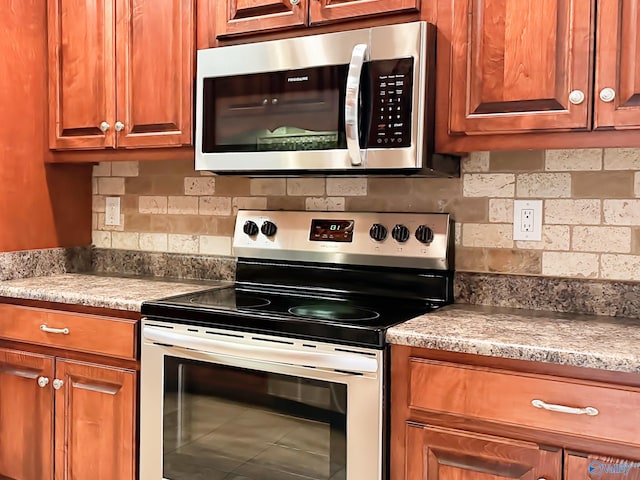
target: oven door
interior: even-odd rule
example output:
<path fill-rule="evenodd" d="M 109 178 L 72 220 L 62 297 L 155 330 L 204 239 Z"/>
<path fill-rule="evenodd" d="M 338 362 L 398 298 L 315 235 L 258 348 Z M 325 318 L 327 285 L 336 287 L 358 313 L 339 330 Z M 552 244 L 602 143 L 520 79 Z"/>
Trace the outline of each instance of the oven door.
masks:
<path fill-rule="evenodd" d="M 382 352 L 257 334 L 162 323 L 145 320 L 143 324 L 140 425 L 140 478 L 147 480 L 173 480 L 238 478 L 256 480 L 279 479 L 355 480 L 364 478 L 382 480 L 383 462 Z"/>

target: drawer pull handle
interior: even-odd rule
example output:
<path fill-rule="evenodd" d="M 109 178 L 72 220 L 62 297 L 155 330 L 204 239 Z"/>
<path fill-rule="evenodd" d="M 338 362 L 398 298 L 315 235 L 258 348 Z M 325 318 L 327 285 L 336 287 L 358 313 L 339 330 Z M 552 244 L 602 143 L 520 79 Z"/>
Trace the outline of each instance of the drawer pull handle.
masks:
<path fill-rule="evenodd" d="M 68 335 L 70 332 L 68 328 L 52 328 L 45 326 L 47 325 L 42 324 L 41 326 L 40 324 L 40 330 L 44 332 L 51 333 Z"/>
<path fill-rule="evenodd" d="M 599 410 L 594 407 L 586 407 L 582 408 L 572 407 L 562 405 L 554 404 L 550 404 L 538 399 L 535 399 L 530 402 L 534 407 L 556 412 L 578 415 L 582 415 L 595 416 L 599 414 Z"/>

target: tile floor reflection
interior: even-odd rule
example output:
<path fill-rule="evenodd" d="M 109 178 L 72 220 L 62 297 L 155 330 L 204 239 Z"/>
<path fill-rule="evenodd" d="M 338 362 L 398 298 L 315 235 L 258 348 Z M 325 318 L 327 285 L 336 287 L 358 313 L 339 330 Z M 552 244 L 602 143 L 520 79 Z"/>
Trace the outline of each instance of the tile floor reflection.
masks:
<path fill-rule="evenodd" d="M 183 395 L 179 400 L 177 395 L 166 394 L 165 399 L 164 432 L 164 477 L 173 480 L 346 480 L 345 465 L 332 464 L 330 454 L 330 425 L 318 422 L 284 415 L 275 411 L 228 400 L 189 394 Z"/>

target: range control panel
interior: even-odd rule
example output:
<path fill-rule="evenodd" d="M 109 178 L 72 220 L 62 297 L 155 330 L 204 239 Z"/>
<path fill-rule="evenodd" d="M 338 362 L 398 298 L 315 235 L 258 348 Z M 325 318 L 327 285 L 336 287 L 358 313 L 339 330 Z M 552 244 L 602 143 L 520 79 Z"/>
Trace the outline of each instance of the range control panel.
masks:
<path fill-rule="evenodd" d="M 452 245 L 451 239 L 453 222 L 447 213 L 385 213 L 363 212 L 252 211 L 240 210 L 237 215 L 233 244 L 234 254 L 239 257 L 330 263 L 374 265 L 417 268 L 448 269 Z"/>

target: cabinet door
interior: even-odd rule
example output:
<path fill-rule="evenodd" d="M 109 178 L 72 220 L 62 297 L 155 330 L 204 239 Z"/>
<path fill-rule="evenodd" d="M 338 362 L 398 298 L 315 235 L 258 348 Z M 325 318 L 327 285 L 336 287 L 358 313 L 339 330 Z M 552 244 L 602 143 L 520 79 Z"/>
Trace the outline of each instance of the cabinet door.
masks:
<path fill-rule="evenodd" d="M 565 463 L 564 480 L 582 480 L 586 479 L 611 480 L 640 480 L 640 462 L 637 460 L 631 460 L 618 458 L 571 452 L 565 452 Z"/>
<path fill-rule="evenodd" d="M 0 478 L 27 480 L 45 480 L 53 478 L 53 396 L 52 382 L 54 370 L 54 362 L 52 357 L 4 349 L 0 349 Z"/>
<path fill-rule="evenodd" d="M 443 34 L 451 38 L 439 40 L 439 59 L 444 57 L 449 65 L 442 74 L 449 75 L 447 84 L 449 91 L 449 134 L 509 133 L 550 130 L 585 130 L 590 127 L 590 96 L 593 34 L 592 27 L 593 0 L 450 0 L 439 7 L 439 24 L 446 22 Z M 569 101 L 570 92 L 574 92 L 576 104 Z M 580 103 L 578 91 L 585 97 Z"/>
<path fill-rule="evenodd" d="M 309 0 L 212 0 L 215 5 L 216 27 L 216 34 L 218 38 L 230 35 L 266 31 L 290 27 L 303 26 L 307 25 Z"/>
<path fill-rule="evenodd" d="M 48 0 L 49 94 L 49 144 L 51 149 L 84 149 L 114 147 L 115 143 L 113 120 L 115 116 L 115 100 L 114 19 L 114 0 Z"/>
<path fill-rule="evenodd" d="M 309 11 L 309 18 L 310 24 L 315 24 L 343 20 L 360 17 L 397 12 L 405 10 L 417 10 L 419 6 L 419 0 L 315 0 L 310 2 Z"/>
<path fill-rule="evenodd" d="M 640 6 L 637 1 L 615 0 L 600 0 L 598 7 L 595 100 L 595 128 L 615 128 L 620 129 L 640 127 Z M 613 92 L 615 97 L 611 98 Z"/>
<path fill-rule="evenodd" d="M 146 147 L 187 145 L 192 143 L 192 97 L 194 73 L 195 42 L 194 17 L 194 0 L 165 0 L 158 2 L 139 0 L 116 0 L 116 23 L 117 95 L 117 128 L 117 147 Z"/>
<path fill-rule="evenodd" d="M 136 373 L 128 370 L 78 362 L 59 358 L 56 362 L 56 380 L 62 380 L 62 386 L 56 385 L 55 412 L 55 442 L 56 480 L 77 479 L 108 480 L 133 480 L 135 476 L 135 395 Z"/>
<path fill-rule="evenodd" d="M 544 449 L 534 443 L 518 441 L 497 437 L 435 427 L 430 427 L 407 423 L 406 432 L 406 461 L 405 480 L 491 480 L 514 479 L 527 480 L 544 478 L 559 479 L 562 471 L 562 452 L 558 449 Z"/>

